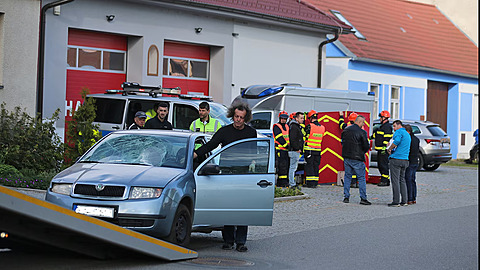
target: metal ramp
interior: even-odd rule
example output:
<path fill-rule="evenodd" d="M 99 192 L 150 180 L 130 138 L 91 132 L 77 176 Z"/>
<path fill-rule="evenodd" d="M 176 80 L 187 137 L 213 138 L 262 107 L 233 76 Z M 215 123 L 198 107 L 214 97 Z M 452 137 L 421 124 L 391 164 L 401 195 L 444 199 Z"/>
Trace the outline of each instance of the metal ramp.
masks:
<path fill-rule="evenodd" d="M 122 252 L 129 253 L 134 252 L 163 259 L 169 261 L 190 259 L 198 257 L 198 253 L 192 250 L 121 227 L 99 219 L 76 213 L 71 210 L 29 196 L 6 187 L 0 186 L 0 232 L 4 231 L 25 241 L 41 243 L 68 250 L 101 259 L 110 257 L 114 253 Z"/>

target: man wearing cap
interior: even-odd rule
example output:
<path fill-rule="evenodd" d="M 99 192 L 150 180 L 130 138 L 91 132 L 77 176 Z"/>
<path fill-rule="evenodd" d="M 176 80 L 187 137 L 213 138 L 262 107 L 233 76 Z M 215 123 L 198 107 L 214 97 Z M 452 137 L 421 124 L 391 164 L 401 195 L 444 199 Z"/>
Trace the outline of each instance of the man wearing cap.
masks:
<path fill-rule="evenodd" d="M 137 111 L 134 118 L 134 122 L 129 126 L 128 130 L 137 129 L 143 129 L 144 126 L 146 121 L 147 117 L 146 113 L 142 111 Z"/>
<path fill-rule="evenodd" d="M 289 117 L 288 113 L 285 111 L 279 112 L 279 122 L 273 125 L 273 135 L 275 144 L 277 172 L 278 176 L 277 183 L 277 187 L 288 187 L 289 185 L 288 177 L 289 169 L 289 157 L 288 153 L 289 145 L 289 126 L 287 125 L 287 121 Z"/>
<path fill-rule="evenodd" d="M 307 115 L 311 123 L 306 127 L 306 134 L 307 138 L 305 142 L 304 151 L 304 155 L 306 162 L 305 169 L 306 179 L 306 183 L 303 187 L 314 188 L 318 185 L 319 167 L 321 159 L 321 145 L 324 133 L 325 133 L 325 127 L 318 122 L 317 113 L 312 109 Z"/>

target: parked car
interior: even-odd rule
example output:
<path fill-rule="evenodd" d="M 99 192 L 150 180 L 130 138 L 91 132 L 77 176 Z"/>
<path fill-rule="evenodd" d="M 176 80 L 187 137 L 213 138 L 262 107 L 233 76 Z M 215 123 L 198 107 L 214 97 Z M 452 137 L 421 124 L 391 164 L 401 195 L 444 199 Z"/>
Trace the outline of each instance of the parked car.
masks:
<path fill-rule="evenodd" d="M 90 149 L 72 166 L 54 177 L 46 194 L 46 200 L 79 213 L 99 218 L 128 228 L 182 245 L 188 244 L 191 231 L 210 231 L 227 225 L 245 225 L 268 226 L 272 225 L 275 175 L 273 139 L 267 137 L 247 139 L 234 142 L 222 148 L 218 148 L 205 156 L 193 160 L 193 150 L 196 144 L 204 145 L 209 138 L 207 134 L 177 131 L 147 130 L 129 130 L 109 133 Z"/>
<path fill-rule="evenodd" d="M 122 84 L 122 90 L 108 90 L 103 94 L 92 94 L 87 96 L 95 99 L 96 111 L 96 117 L 93 123 L 99 125 L 102 136 L 114 131 L 127 129 L 133 122 L 136 111 L 142 111 L 146 112 L 153 108 L 156 103 L 165 102 L 169 103 L 169 111 L 167 120 L 171 122 L 174 129 L 188 130 L 192 121 L 199 117 L 198 110 L 200 103 L 204 101 L 209 102 L 210 108 L 210 116 L 220 121 L 221 126 L 227 125 L 231 123 L 231 119 L 227 118 L 227 109 L 223 104 L 215 103 L 209 96 L 180 94 L 179 90 L 175 89 L 164 89 L 159 87 L 143 86 L 133 83 L 126 82 Z"/>
<path fill-rule="evenodd" d="M 418 171 L 422 168 L 428 171 L 434 171 L 443 163 L 445 163 L 452 159 L 452 155 L 450 152 L 450 138 L 438 124 L 429 121 L 407 120 L 401 120 L 402 123 L 411 125 L 413 133 L 419 138 L 420 142 L 419 164 Z M 377 160 L 377 151 L 373 148 L 371 152 L 371 161 L 376 162 Z M 373 130 L 376 130 L 381 125 L 378 119 L 373 121 Z M 391 125 L 394 120 L 390 119 L 389 121 Z"/>

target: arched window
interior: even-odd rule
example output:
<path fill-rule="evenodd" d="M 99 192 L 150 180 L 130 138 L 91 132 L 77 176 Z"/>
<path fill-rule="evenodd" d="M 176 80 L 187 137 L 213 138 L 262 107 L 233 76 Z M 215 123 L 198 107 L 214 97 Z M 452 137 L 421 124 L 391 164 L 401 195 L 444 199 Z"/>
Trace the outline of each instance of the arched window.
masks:
<path fill-rule="evenodd" d="M 147 75 L 150 76 L 158 76 L 158 68 L 159 56 L 158 49 L 155 45 L 151 45 L 149 48 L 148 53 L 148 64 Z"/>

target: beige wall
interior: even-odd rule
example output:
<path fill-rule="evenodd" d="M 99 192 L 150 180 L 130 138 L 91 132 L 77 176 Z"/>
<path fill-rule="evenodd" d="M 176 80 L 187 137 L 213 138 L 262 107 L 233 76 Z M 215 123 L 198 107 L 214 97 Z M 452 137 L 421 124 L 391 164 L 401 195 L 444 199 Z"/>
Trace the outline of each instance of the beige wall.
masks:
<path fill-rule="evenodd" d="M 411 1 L 424 3 L 436 5 L 439 10 L 441 11 L 455 24 L 468 36 L 478 45 L 478 4 L 477 0 L 409 0 Z"/>
<path fill-rule="evenodd" d="M 0 90 L 0 103 L 6 102 L 6 109 L 11 110 L 17 106 L 24 108 L 30 115 L 35 115 L 37 64 L 39 30 L 40 0 L 0 0 L 0 83 L 4 88 Z"/>

